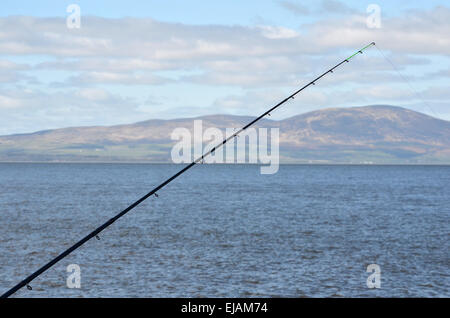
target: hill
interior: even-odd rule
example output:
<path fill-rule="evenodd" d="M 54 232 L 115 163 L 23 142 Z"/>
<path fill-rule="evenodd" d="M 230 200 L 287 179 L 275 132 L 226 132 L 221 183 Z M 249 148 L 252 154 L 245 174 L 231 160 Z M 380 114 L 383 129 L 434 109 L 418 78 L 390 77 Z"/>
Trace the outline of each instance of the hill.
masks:
<path fill-rule="evenodd" d="M 262 120 L 256 127 L 278 127 L 280 131 L 280 161 L 286 163 L 441 163 L 450 164 L 450 122 L 434 118 L 421 113 L 399 107 L 389 106 L 367 106 L 347 108 L 331 108 L 311 112 L 278 121 L 267 119 Z M 185 127 L 192 130 L 194 119 L 203 119 L 203 129 L 210 127 L 226 128 L 241 127 L 253 117 L 225 115 L 213 115 L 200 117 L 169 120 L 149 120 L 127 125 L 83 127 L 74 127 L 43 131 L 27 134 L 0 136 L 0 161 L 50 161 L 149 162 L 170 162 L 170 151 L 175 142 L 169 136 L 176 127 Z"/>

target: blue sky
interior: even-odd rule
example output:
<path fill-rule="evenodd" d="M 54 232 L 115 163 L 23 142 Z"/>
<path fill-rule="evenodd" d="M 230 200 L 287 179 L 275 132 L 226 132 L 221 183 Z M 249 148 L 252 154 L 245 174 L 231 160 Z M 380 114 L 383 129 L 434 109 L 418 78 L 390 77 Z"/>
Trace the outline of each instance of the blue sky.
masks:
<path fill-rule="evenodd" d="M 69 126 L 122 124 L 155 118 L 191 117 L 216 113 L 243 115 L 256 115 L 297 87 L 371 41 L 376 41 L 379 47 L 407 79 L 407 84 L 375 48 L 356 59 L 273 115 L 276 120 L 322 108 L 385 104 L 402 106 L 450 121 L 449 99 L 450 55 L 450 7 L 446 1 L 341 1 L 333 0 L 311 1 L 196 1 L 2 1 L 0 19 L 0 134 L 22 133 Z M 70 29 L 66 26 L 67 6 L 74 3 L 81 8 L 81 28 Z M 380 7 L 380 28 L 369 28 L 367 7 L 373 3 Z"/>
<path fill-rule="evenodd" d="M 72 3 L 78 4 L 82 9 L 83 14 L 99 16 L 109 18 L 138 17 L 149 17 L 168 22 L 177 22 L 189 24 L 254 24 L 260 19 L 266 19 L 278 25 L 295 26 L 300 22 L 294 15 L 287 15 L 284 8 L 279 1 L 249 0 L 208 1 L 202 0 L 181 0 L 173 1 L 149 0 L 145 1 L 139 0 L 130 0 L 126 1 L 118 0 L 94 0 L 77 1 L 47 0 L 33 1 L 3 0 L 1 16 L 18 15 L 27 15 L 39 17 L 67 17 L 65 10 Z M 341 2 L 346 5 L 357 10 L 364 11 L 370 3 L 379 4 L 388 16 L 402 15 L 405 10 L 418 9 L 428 9 L 445 4 L 445 1 L 429 0 L 431 1 L 416 0 L 369 1 L 354 0 Z M 320 7 L 320 1 L 289 1 L 308 8 L 312 11 L 314 7 Z M 303 21 L 313 20 L 322 15 L 331 13 L 317 12 L 302 18 Z"/>

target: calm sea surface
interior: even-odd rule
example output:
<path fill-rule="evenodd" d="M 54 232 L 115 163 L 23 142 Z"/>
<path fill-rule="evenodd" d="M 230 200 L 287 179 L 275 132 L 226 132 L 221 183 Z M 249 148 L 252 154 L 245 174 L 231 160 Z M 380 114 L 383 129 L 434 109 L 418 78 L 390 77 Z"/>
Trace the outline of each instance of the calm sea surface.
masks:
<path fill-rule="evenodd" d="M 296 297 L 350 296 L 363 297 L 450 297 L 450 166 L 331 166 L 283 165 L 276 175 L 261 175 L 257 165 L 201 165 L 192 169 L 160 192 L 158 198 L 150 198 L 102 233 L 100 240 L 93 239 L 31 283 L 33 290 L 21 289 L 15 297 L 269 297 L 275 296 Z M 8 289 L 181 168 L 175 165 L 113 164 L 0 164 L 0 294 Z M 368 265 L 375 263 L 381 267 L 381 289 L 369 289 L 366 284 Z M 68 264 L 78 264 L 81 269 L 81 289 L 66 288 Z"/>

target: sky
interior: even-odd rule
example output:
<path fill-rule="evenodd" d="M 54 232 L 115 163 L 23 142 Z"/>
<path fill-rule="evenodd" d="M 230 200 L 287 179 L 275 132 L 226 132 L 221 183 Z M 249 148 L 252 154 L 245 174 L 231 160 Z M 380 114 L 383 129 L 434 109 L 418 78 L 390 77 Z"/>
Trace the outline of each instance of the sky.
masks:
<path fill-rule="evenodd" d="M 72 126 L 124 124 L 157 118 L 167 119 L 215 114 L 258 115 L 298 88 L 372 41 L 376 42 L 377 46 L 356 57 L 272 114 L 272 119 L 281 119 L 324 108 L 387 104 L 404 107 L 450 121 L 450 4 L 446 1 L 406 1 L 400 0 L 378 1 L 299 0 L 157 1 L 74 1 L 35 1 L 3 0 L 0 12 L 0 135 L 23 133 Z M 76 4 L 80 10 L 78 19 L 72 5 Z"/>

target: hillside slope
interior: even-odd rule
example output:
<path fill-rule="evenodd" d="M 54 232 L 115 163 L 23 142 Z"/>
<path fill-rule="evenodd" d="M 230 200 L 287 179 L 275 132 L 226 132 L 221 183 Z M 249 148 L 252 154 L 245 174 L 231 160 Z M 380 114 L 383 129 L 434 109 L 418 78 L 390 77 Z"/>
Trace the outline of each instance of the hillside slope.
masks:
<path fill-rule="evenodd" d="M 279 121 L 264 119 L 255 127 L 280 127 L 280 147 L 281 161 L 288 163 L 303 163 L 307 162 L 324 163 L 450 163 L 450 122 L 438 119 L 400 107 L 388 106 L 367 106 L 348 108 L 332 108 L 310 112 Z M 194 119 L 203 119 L 203 129 L 210 127 L 226 128 L 240 127 L 250 121 L 253 117 L 224 115 L 214 115 L 201 117 L 170 120 L 150 120 L 127 125 L 65 128 L 18 135 L 0 136 L 0 161 L 125 161 L 170 162 L 170 150 L 174 143 L 169 137 L 176 127 L 185 127 L 192 131 Z"/>

